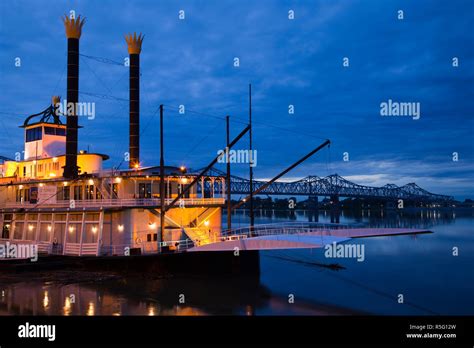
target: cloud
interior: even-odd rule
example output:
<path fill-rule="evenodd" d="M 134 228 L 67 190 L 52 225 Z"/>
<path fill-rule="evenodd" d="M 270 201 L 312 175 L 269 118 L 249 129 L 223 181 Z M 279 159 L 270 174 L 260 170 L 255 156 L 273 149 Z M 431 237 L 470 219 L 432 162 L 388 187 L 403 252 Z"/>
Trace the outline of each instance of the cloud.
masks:
<path fill-rule="evenodd" d="M 323 176 L 336 171 L 349 178 L 375 184 L 415 182 L 433 191 L 449 194 L 472 195 L 474 148 L 472 140 L 474 121 L 471 116 L 474 105 L 474 59 L 472 29 L 474 4 L 459 0 L 436 4 L 426 1 L 404 3 L 405 21 L 396 20 L 399 1 L 374 2 L 339 0 L 335 1 L 261 2 L 249 1 L 168 1 L 152 2 L 102 1 L 99 6 L 90 0 L 62 3 L 52 7 L 45 1 L 20 0 L 1 4 L 0 106 L 0 155 L 10 155 L 22 147 L 23 135 L 17 127 L 27 115 L 44 110 L 53 94 L 65 94 L 66 39 L 60 17 L 72 9 L 87 17 L 81 44 L 81 53 L 122 62 L 128 56 L 123 35 L 131 31 L 143 32 L 145 36 L 141 58 L 141 150 L 144 164 L 157 164 L 157 123 L 156 110 L 159 104 L 165 104 L 165 139 L 167 163 L 198 168 L 210 161 L 224 140 L 224 115 L 231 115 L 233 136 L 239 132 L 248 116 L 248 83 L 253 85 L 254 146 L 259 152 L 258 176 L 270 177 L 317 146 L 324 139 L 332 139 L 331 150 L 324 150 L 291 174 L 294 178 L 309 175 Z M 86 123 L 79 133 L 80 147 L 91 146 L 95 151 L 111 154 L 110 166 L 117 164 L 127 149 L 128 109 L 127 102 L 89 97 L 96 102 L 97 119 Z M 84 92 L 128 98 L 127 68 L 102 63 L 82 57 L 80 64 L 80 89 Z M 379 111 L 380 101 L 391 100 L 420 102 L 423 108 L 420 120 L 381 118 Z M 190 111 L 183 116 L 174 109 L 181 103 Z M 14 57 L 22 57 L 22 68 L 16 68 L 13 64 Z M 451 64 L 453 56 L 460 57 L 460 66 L 454 69 Z M 186 18 L 183 22 L 177 17 L 180 9 L 186 10 Z M 342 67 L 342 57 L 350 58 L 350 68 Z M 343 152 L 349 152 L 351 160 L 346 163 L 341 160 Z M 453 152 L 458 152 L 461 160 L 455 164 L 451 158 Z M 295 21 L 288 20 L 289 8 L 295 10 Z M 240 57 L 241 67 L 233 67 L 233 57 Z M 288 114 L 288 104 L 295 105 L 295 115 Z M 246 174 L 245 167 L 236 167 L 236 173 Z M 245 139 L 238 146 L 246 147 L 249 140 Z"/>

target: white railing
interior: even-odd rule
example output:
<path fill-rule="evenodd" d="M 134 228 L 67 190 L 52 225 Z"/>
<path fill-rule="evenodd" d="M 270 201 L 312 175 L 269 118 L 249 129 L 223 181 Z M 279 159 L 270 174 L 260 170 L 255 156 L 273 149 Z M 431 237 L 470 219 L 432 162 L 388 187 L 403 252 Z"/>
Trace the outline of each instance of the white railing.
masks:
<path fill-rule="evenodd" d="M 89 208 L 112 207 L 156 207 L 161 205 L 161 202 L 159 198 L 140 198 L 136 199 L 108 199 L 86 200 L 74 200 L 74 208 Z M 11 208 L 18 208 L 51 207 L 58 208 L 56 207 L 71 208 L 71 200 L 61 200 L 54 202 L 37 203 L 21 202 L 7 202 L 4 207 Z M 176 203 L 176 207 L 184 206 L 217 205 L 224 205 L 225 199 L 223 198 L 186 198 L 182 200 L 183 204 Z M 166 205 L 170 204 L 174 199 L 168 198 L 164 200 Z"/>
<path fill-rule="evenodd" d="M 107 245 L 101 246 L 101 255 L 118 256 L 125 256 L 125 250 L 128 248 L 140 249 L 140 254 L 154 254 L 158 253 L 158 241 L 152 241 L 150 242 L 142 242 L 134 246 L 130 243 L 126 244 L 112 245 L 113 246 Z M 176 252 L 182 252 L 196 245 L 192 240 L 188 239 L 183 239 L 185 240 L 165 241 L 160 243 L 160 248 L 167 247 L 174 247 Z"/>
<path fill-rule="evenodd" d="M 67 255 L 75 255 L 79 256 L 86 255 L 97 255 L 97 243 L 81 243 L 70 243 L 66 243 L 64 254 Z"/>
<path fill-rule="evenodd" d="M 254 236 L 259 236 L 274 235 L 319 232 L 331 235 L 331 230 L 358 228 L 362 226 L 331 223 L 293 222 L 285 222 L 283 223 L 278 223 L 257 225 L 252 228 L 248 226 L 240 228 L 222 231 L 222 236 L 225 238 L 236 236 L 243 236 L 247 237 Z"/>

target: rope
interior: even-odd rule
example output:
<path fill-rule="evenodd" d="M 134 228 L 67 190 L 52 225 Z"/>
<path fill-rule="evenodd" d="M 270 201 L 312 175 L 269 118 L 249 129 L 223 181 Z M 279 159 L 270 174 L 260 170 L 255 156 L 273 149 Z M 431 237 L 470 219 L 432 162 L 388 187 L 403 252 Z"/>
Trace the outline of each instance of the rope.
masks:
<path fill-rule="evenodd" d="M 94 56 L 87 55 L 83 54 L 78 54 L 82 57 L 96 61 L 101 63 L 108 64 L 112 65 L 125 66 L 124 64 L 107 58 Z"/>

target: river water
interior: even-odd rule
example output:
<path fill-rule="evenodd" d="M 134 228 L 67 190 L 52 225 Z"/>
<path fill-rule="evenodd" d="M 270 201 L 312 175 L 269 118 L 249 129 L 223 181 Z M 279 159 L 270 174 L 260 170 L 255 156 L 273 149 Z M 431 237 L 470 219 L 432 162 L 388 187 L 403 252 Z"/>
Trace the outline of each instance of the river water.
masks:
<path fill-rule="evenodd" d="M 18 277 L 0 275 L 0 315 L 201 315 L 224 314 L 249 315 L 340 315 L 363 314 L 416 315 L 474 315 L 474 212 L 428 211 L 399 214 L 366 211 L 355 215 L 343 215 L 340 222 L 346 224 L 361 223 L 368 227 L 400 227 L 429 228 L 433 233 L 414 236 L 379 237 L 355 239 L 348 243 L 364 245 L 364 260 L 361 262 L 354 258 L 327 259 L 324 249 L 261 252 L 261 274 L 259 278 L 251 277 L 233 278 L 227 277 L 207 279 L 187 277 L 148 280 L 144 277 L 124 278 L 108 274 L 86 274 L 64 271 Z M 308 221 L 309 215 L 306 211 L 287 212 L 257 211 L 256 223 L 269 223 L 287 221 Z M 245 226 L 248 222 L 247 214 L 241 211 L 232 216 L 233 227 Z M 329 222 L 329 216 L 320 211 L 319 222 Z M 329 264 L 338 264 L 337 268 L 325 267 Z"/>

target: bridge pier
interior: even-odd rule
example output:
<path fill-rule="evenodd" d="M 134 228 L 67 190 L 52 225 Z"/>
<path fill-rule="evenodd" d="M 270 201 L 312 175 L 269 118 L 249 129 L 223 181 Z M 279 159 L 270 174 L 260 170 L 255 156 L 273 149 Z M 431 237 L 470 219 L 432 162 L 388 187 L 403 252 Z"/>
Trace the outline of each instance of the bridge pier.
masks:
<path fill-rule="evenodd" d="M 319 205 L 318 196 L 316 196 L 312 195 L 308 197 L 308 206 L 309 210 L 308 215 L 309 222 L 318 222 L 319 220 Z"/>
<path fill-rule="evenodd" d="M 340 207 L 339 196 L 337 195 L 332 195 L 330 198 L 331 203 L 330 208 L 330 215 L 331 223 L 340 223 L 340 215 L 341 211 Z"/>

